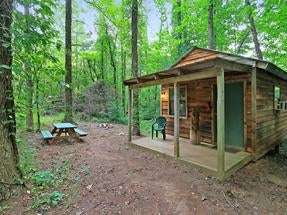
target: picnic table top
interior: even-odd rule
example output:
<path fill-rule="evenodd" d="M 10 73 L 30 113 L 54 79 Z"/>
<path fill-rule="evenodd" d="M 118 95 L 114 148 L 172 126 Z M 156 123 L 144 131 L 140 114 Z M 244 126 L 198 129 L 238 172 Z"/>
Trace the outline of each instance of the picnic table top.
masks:
<path fill-rule="evenodd" d="M 72 128 L 76 128 L 77 126 L 71 123 L 55 123 L 53 124 L 55 128 L 56 127 L 58 129 L 62 129 L 69 128 L 67 129 Z"/>

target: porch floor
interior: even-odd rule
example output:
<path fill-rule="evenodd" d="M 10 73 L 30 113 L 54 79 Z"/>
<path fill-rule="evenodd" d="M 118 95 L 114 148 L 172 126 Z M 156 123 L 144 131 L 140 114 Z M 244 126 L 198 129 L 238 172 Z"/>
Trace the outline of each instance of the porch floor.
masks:
<path fill-rule="evenodd" d="M 201 145 L 196 145 L 192 144 L 186 139 L 180 138 L 180 146 L 179 144 L 180 151 L 180 155 L 179 160 L 194 164 L 195 165 L 210 171 L 216 174 L 217 170 L 217 152 L 216 148 L 214 148 L 200 144 Z M 146 148 L 159 153 L 174 157 L 174 151 L 173 136 L 168 135 L 165 141 L 161 138 L 157 138 L 151 139 L 151 137 L 133 137 L 132 144 L 139 146 L 143 148 Z M 225 171 L 227 172 L 231 171 L 235 171 L 251 161 L 251 154 L 243 151 L 237 152 L 225 152 Z"/>

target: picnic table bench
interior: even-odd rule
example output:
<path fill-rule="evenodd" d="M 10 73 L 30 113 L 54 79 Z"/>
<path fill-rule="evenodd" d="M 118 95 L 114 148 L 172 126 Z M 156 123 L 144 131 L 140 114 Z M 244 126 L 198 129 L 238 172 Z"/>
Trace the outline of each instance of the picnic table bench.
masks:
<path fill-rule="evenodd" d="M 45 141 L 49 141 L 49 140 L 53 139 L 53 136 L 50 131 L 46 130 L 42 130 L 41 132 L 42 136 Z"/>
<path fill-rule="evenodd" d="M 84 131 L 79 129 L 80 128 L 76 128 L 74 129 L 77 134 L 81 137 L 89 135 L 88 134 L 88 133 Z"/>
<path fill-rule="evenodd" d="M 51 139 L 54 142 L 61 138 L 64 133 L 64 136 L 69 136 L 80 141 L 83 141 L 78 137 L 83 137 L 88 135 L 88 133 L 78 128 L 77 127 L 77 126 L 71 123 L 54 123 L 53 125 L 54 127 L 52 131 L 44 130 L 41 131 L 42 137 L 44 141 L 49 142 Z"/>

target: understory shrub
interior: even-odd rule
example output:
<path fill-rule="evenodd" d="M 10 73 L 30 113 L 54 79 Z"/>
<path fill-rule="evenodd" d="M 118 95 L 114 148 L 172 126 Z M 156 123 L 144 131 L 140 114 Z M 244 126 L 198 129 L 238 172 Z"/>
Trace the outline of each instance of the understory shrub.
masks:
<path fill-rule="evenodd" d="M 39 186 L 47 186 L 52 184 L 54 180 L 54 176 L 50 171 L 44 170 L 46 171 L 39 171 L 34 174 L 32 178 L 36 185 Z"/>
<path fill-rule="evenodd" d="M 58 204 L 62 202 L 64 195 L 63 193 L 58 191 L 55 191 L 51 193 L 45 193 L 41 195 L 34 199 L 34 201 L 32 205 L 32 208 L 36 209 L 37 208 L 43 208 L 44 206 L 49 207 L 54 207 L 58 205 Z"/>
<path fill-rule="evenodd" d="M 83 117 L 88 119 L 95 118 L 105 119 L 107 121 L 125 122 L 125 116 L 123 112 L 122 106 L 120 103 L 120 99 L 117 95 L 112 87 L 102 81 L 97 81 L 90 86 L 81 94 L 75 99 L 75 110 L 81 113 Z"/>

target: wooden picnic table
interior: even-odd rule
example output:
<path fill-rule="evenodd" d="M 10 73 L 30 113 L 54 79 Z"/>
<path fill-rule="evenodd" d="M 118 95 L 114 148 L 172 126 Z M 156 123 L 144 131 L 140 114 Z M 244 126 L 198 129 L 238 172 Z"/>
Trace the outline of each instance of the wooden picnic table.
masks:
<path fill-rule="evenodd" d="M 67 135 L 73 138 L 79 140 L 77 141 L 81 141 L 81 139 L 79 137 L 88 135 L 87 134 L 87 133 L 77 128 L 77 125 L 75 125 L 71 123 L 54 123 L 53 125 L 54 127 L 51 133 L 54 136 L 53 141 L 54 142 L 58 140 L 59 140 L 63 133 L 66 137 Z"/>
<path fill-rule="evenodd" d="M 76 133 L 75 130 L 76 127 L 77 129 L 77 126 L 71 123 L 54 123 L 53 125 L 54 127 L 51 133 L 52 133 L 52 135 L 56 134 L 56 136 L 60 136 L 64 133 L 65 135 L 69 134 L 70 136 Z"/>

